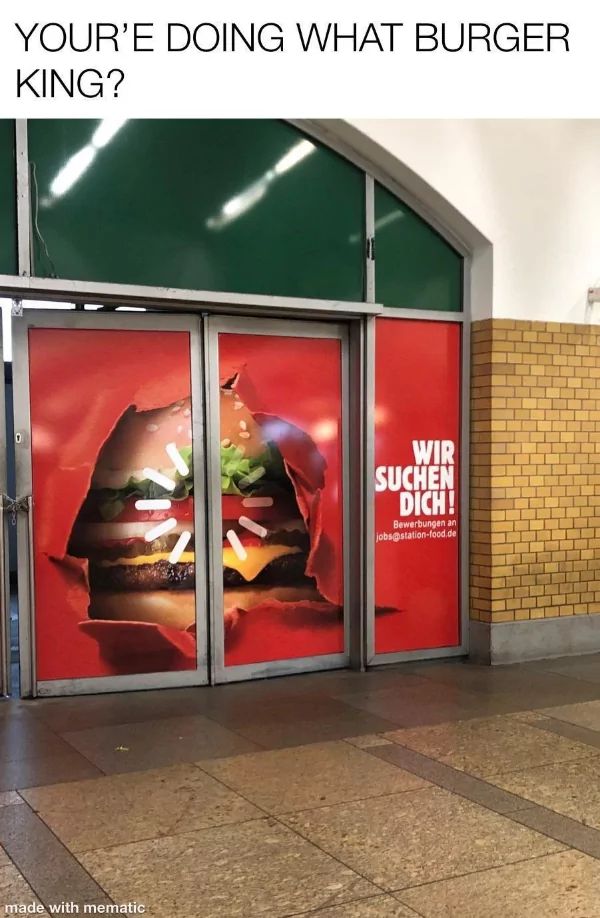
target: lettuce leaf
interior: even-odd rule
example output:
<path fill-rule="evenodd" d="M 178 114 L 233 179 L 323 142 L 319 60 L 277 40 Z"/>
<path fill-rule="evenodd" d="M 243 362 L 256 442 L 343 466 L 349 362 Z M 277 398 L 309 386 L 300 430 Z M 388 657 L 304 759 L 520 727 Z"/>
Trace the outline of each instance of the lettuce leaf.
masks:
<path fill-rule="evenodd" d="M 172 500 L 181 501 L 187 499 L 193 491 L 193 470 L 192 447 L 188 446 L 178 449 L 189 470 L 187 476 L 181 476 L 179 472 L 174 472 L 175 490 L 168 491 L 160 485 L 148 479 L 139 480 L 132 476 L 122 488 L 113 490 L 109 489 L 102 489 L 99 510 L 102 517 L 107 522 L 116 518 L 123 511 L 126 501 L 133 499 L 155 499 L 167 496 Z"/>
<path fill-rule="evenodd" d="M 225 447 L 221 445 L 221 488 L 222 494 L 236 495 L 249 495 L 260 490 L 267 481 L 287 484 L 287 478 L 281 455 L 275 444 L 269 443 L 263 453 L 258 457 L 246 457 L 243 449 L 233 444 Z M 244 479 L 262 471 L 255 481 L 245 482 Z"/>

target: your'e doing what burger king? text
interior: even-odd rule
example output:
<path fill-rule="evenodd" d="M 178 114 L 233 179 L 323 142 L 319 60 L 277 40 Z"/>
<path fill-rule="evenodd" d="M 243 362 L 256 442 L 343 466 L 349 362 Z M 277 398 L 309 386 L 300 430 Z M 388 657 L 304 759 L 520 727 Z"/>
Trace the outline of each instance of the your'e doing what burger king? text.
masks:
<path fill-rule="evenodd" d="M 408 465 L 378 466 L 375 471 L 375 492 L 391 491 L 399 492 L 399 513 L 400 517 L 417 516 L 446 516 L 455 514 L 455 443 L 451 440 L 412 440 L 414 464 Z"/>

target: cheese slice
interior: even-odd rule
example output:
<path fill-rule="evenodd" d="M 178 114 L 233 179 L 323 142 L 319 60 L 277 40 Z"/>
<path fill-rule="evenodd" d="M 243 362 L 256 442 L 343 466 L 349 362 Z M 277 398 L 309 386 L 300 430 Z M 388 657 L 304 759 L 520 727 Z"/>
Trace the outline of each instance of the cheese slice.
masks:
<path fill-rule="evenodd" d="M 245 547 L 246 557 L 243 561 L 238 557 L 232 548 L 226 546 L 223 550 L 223 566 L 236 570 L 247 582 L 253 581 L 270 562 L 280 557 L 296 554 L 302 551 L 298 546 L 274 545 L 266 545 Z M 151 554 L 100 562 L 100 567 L 146 565 L 169 559 L 170 552 Z M 195 552 L 184 552 L 178 563 L 195 563 Z"/>
<path fill-rule="evenodd" d="M 271 561 L 284 556 L 298 553 L 302 550 L 296 546 L 270 545 L 245 547 L 247 557 L 242 561 L 231 548 L 223 548 L 223 566 L 236 570 L 248 583 L 254 580 L 258 575 Z"/>

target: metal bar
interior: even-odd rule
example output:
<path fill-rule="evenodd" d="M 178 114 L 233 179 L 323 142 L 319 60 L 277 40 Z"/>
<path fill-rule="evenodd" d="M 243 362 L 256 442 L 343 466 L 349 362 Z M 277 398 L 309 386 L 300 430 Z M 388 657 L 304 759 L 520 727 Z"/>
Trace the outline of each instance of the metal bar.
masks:
<path fill-rule="evenodd" d="M 29 606 L 29 611 L 31 624 L 30 631 L 30 647 L 32 696 L 37 697 L 37 667 L 36 644 L 35 611 L 36 600 L 35 585 L 35 562 L 33 509 L 34 503 L 33 496 L 29 495 L 27 499 L 26 521 L 27 529 L 28 551 Z"/>
<path fill-rule="evenodd" d="M 28 140 L 27 121 L 19 118 L 15 123 L 16 175 L 17 224 L 18 268 L 19 274 L 24 277 L 31 275 L 32 265 L 32 254 L 31 187 L 28 148 Z"/>
<path fill-rule="evenodd" d="M 367 173 L 365 175 L 365 221 L 366 243 L 365 249 L 366 269 L 366 281 L 365 298 L 368 303 L 374 303 L 376 292 L 375 265 L 375 205 L 374 201 L 375 185 L 373 177 Z"/>
<path fill-rule="evenodd" d="M 351 557 L 354 524 L 358 522 L 355 518 L 355 508 L 351 490 L 351 469 L 350 456 L 356 455 L 352 449 L 351 408 L 354 399 L 350 391 L 349 366 L 350 362 L 348 331 L 345 327 L 340 340 L 341 402 L 342 493 L 342 547 L 344 653 L 349 660 L 351 656 L 352 633 L 355 625 L 354 603 L 352 599 L 353 588 Z M 356 615 L 360 616 L 360 601 Z"/>
<path fill-rule="evenodd" d="M 364 422 L 363 471 L 363 530 L 364 552 L 364 582 L 365 664 L 369 666 L 375 654 L 375 493 L 374 489 L 375 469 L 375 351 L 376 318 L 367 318 L 364 324 L 364 393 L 363 412 Z"/>
<path fill-rule="evenodd" d="M 464 296 L 465 319 L 461 331 L 461 409 L 459 459 L 460 463 L 460 517 L 459 521 L 460 531 L 460 582 L 461 633 L 460 644 L 464 652 L 468 654 L 470 643 L 470 408 L 471 386 L 471 328 L 470 289 L 469 280 L 471 273 L 470 258 L 466 258 L 463 265 L 464 277 Z"/>
<path fill-rule="evenodd" d="M 10 639 L 10 610 L 7 586 L 7 563 L 4 502 L 5 496 L 3 492 L 0 496 L 0 695 L 10 695 L 11 678 L 10 680 L 11 666 Z"/>
<path fill-rule="evenodd" d="M 366 574 L 365 563 L 364 510 L 364 444 L 365 428 L 364 403 L 364 323 L 351 322 L 349 332 L 349 441 L 350 447 L 348 508 L 349 520 L 345 535 L 345 550 L 350 556 L 349 591 L 346 601 L 348 607 L 350 631 L 350 663 L 353 669 L 362 670 L 365 666 L 365 614 L 364 589 Z"/>
<path fill-rule="evenodd" d="M 224 612 L 221 507 L 220 447 L 219 363 L 218 342 L 218 331 L 213 327 L 216 319 L 210 318 L 204 320 L 205 372 L 206 454 L 207 484 L 207 538 L 209 591 L 211 683 L 215 684 L 226 680 L 224 660 Z"/>
<path fill-rule="evenodd" d="M 460 323 L 465 321 L 465 312 L 460 312 L 438 311 L 396 307 L 383 307 L 378 314 L 383 317 L 405 319 L 429 321 L 455 322 Z"/>
<path fill-rule="evenodd" d="M 461 645 L 457 646 L 396 652 L 375 654 L 370 665 L 378 667 L 393 664 L 407 662 L 417 662 L 431 660 L 439 660 L 447 658 L 464 657 L 467 653 Z"/>
<path fill-rule="evenodd" d="M 190 331 L 190 377 L 192 400 L 192 422 L 194 517 L 195 589 L 196 651 L 198 685 L 208 683 L 208 648 L 209 644 L 208 625 L 206 611 L 208 607 L 207 598 L 205 515 L 206 496 L 204 460 L 205 452 L 204 448 L 203 367 L 203 357 L 201 319 L 199 317 Z"/>
<path fill-rule="evenodd" d="M 312 314 L 318 317 L 339 319 L 348 316 L 380 313 L 380 306 L 371 303 L 272 296 L 123 284 L 111 284 L 51 278 L 21 277 L 0 274 L 0 296 L 14 296 L 25 299 L 65 301 L 76 303 L 124 306 L 141 306 L 177 310 L 203 310 L 230 315 L 238 312 L 247 316 L 249 310 L 262 315 L 301 315 Z"/>
<path fill-rule="evenodd" d="M 50 697 L 89 694 L 114 693 L 118 691 L 134 691 L 164 688 L 193 687 L 205 687 L 205 681 L 201 681 L 198 670 L 183 671 L 150 673 L 127 675 L 123 675 L 116 677 L 89 677 L 77 679 L 67 679 L 47 681 L 39 681 L 37 685 L 37 693 L 39 697 Z"/>
<path fill-rule="evenodd" d="M 261 678 L 267 678 L 346 668 L 348 664 L 348 656 L 345 653 L 281 660 L 256 664 L 245 664 L 226 667 L 225 678 L 219 681 L 230 683 Z"/>
<path fill-rule="evenodd" d="M 13 357 L 13 407 L 14 413 L 16 490 L 18 495 L 31 494 L 32 484 L 30 441 L 29 375 L 27 319 L 12 315 Z M 21 512 L 17 517 L 17 555 L 18 577 L 20 687 L 21 697 L 27 697 L 33 694 L 34 686 L 32 643 L 33 619 L 29 554 L 30 546 L 27 518 Z"/>

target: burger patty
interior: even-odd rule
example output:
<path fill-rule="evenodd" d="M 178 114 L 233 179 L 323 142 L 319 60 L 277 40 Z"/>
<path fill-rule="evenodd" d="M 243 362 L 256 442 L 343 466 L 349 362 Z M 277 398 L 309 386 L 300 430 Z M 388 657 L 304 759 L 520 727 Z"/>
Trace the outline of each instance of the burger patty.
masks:
<path fill-rule="evenodd" d="M 96 546 L 72 541 L 69 546 L 69 553 L 77 557 L 88 558 L 92 564 L 95 560 L 102 561 L 113 561 L 122 558 L 135 558 L 141 555 L 152 555 L 158 553 L 166 553 L 171 551 L 179 539 L 179 534 L 175 533 L 157 539 L 150 543 L 146 542 L 143 538 L 134 538 L 106 543 L 102 543 Z M 186 551 L 194 551 L 194 542 L 193 537 L 186 549 Z"/>
<path fill-rule="evenodd" d="M 155 563 L 136 565 L 112 565 L 107 567 L 91 564 L 89 569 L 90 585 L 92 590 L 137 591 L 148 591 L 165 589 L 172 590 L 185 590 L 193 589 L 195 585 L 195 566 L 194 562 L 180 563 L 173 565 L 166 560 L 161 560 Z"/>
<path fill-rule="evenodd" d="M 100 566 L 91 562 L 89 570 L 90 584 L 92 591 L 123 591 L 182 590 L 195 588 L 195 562 L 190 562 L 173 565 L 166 560 L 161 560 L 153 564 Z M 285 585 L 312 582 L 305 574 L 307 556 L 303 553 L 292 554 L 273 559 L 251 583 L 256 584 Z M 235 569 L 223 567 L 223 581 L 226 588 L 242 586 L 248 583 Z"/>

